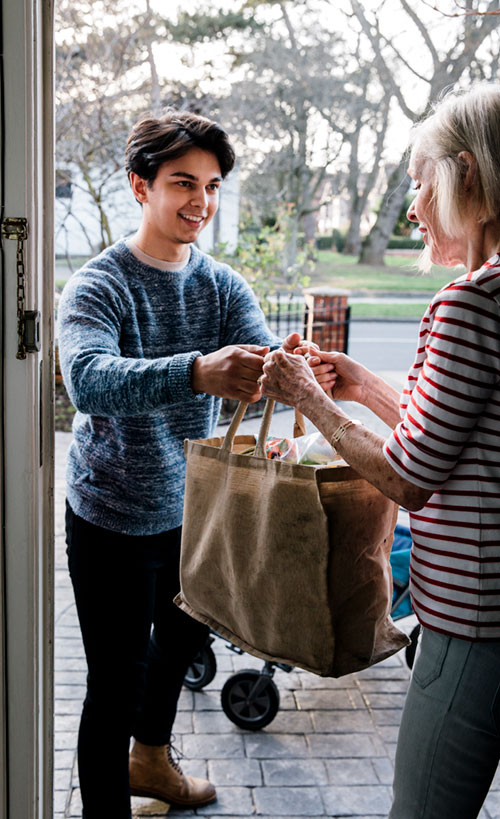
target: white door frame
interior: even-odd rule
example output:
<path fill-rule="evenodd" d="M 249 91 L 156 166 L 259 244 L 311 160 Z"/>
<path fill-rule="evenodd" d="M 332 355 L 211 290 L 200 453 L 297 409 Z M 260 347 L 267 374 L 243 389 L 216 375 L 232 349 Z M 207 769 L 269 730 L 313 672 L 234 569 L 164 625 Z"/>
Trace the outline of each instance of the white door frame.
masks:
<path fill-rule="evenodd" d="M 1 0 L 4 36 L 4 130 L 3 134 L 5 207 L 3 217 L 26 217 L 30 236 L 24 244 L 26 271 L 26 309 L 41 311 L 41 352 L 28 353 L 24 360 L 17 359 L 17 305 L 16 242 L 10 239 L 3 242 L 3 395 L 2 418 L 3 442 L 1 516 L 3 527 L 0 568 L 0 661 L 3 665 L 0 683 L 0 819 L 52 819 L 53 699 L 53 330 L 53 147 L 54 143 L 53 48 L 53 0 Z"/>

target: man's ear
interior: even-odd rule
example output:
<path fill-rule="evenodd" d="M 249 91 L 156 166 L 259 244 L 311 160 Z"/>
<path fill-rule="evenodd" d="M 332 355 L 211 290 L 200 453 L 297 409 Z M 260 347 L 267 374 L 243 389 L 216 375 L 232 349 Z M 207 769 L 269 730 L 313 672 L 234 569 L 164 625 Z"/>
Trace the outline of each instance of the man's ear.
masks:
<path fill-rule="evenodd" d="M 464 191 L 467 192 L 472 189 L 476 182 L 478 174 L 478 168 L 476 159 L 469 151 L 463 151 L 458 154 L 458 158 L 460 165 L 464 187 Z"/>
<path fill-rule="evenodd" d="M 147 189 L 148 191 L 147 181 L 134 172 L 130 172 L 129 178 L 132 191 L 136 200 L 141 204 L 147 201 Z"/>

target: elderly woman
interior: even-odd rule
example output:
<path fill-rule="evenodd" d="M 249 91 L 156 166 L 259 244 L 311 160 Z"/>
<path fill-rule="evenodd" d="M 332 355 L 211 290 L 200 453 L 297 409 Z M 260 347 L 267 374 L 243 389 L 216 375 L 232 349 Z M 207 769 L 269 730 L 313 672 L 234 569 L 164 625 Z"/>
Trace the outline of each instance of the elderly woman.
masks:
<path fill-rule="evenodd" d="M 478 815 L 499 761 L 500 749 L 500 85 L 481 85 L 464 94 L 448 95 L 413 132 L 410 168 L 417 194 L 407 214 L 424 235 L 426 264 L 464 265 L 466 270 L 435 295 L 421 322 L 415 360 L 400 398 L 383 380 L 341 353 L 322 353 L 308 360 L 312 367 L 335 366 L 333 401 L 317 385 L 311 369 L 302 357 L 275 351 L 264 366 L 263 389 L 265 395 L 298 407 L 313 422 L 350 465 L 385 494 L 409 510 L 412 534 L 411 585 L 413 608 L 423 628 L 421 647 L 409 688 L 398 741 L 391 819 L 471 819 Z M 352 419 L 334 402 L 339 399 L 357 402 L 371 409 L 393 429 L 386 441 Z"/>

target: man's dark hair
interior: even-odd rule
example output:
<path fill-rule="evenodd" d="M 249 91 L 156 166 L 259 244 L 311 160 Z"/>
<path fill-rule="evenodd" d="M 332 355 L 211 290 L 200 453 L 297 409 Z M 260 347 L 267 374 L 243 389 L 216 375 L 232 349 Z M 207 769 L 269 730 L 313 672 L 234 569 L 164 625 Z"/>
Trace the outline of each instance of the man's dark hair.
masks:
<path fill-rule="evenodd" d="M 129 176 L 132 171 L 147 181 L 148 187 L 152 185 L 162 164 L 179 158 L 195 147 L 211 152 L 217 157 L 223 179 L 231 171 L 235 163 L 235 154 L 226 132 L 216 123 L 195 113 L 168 109 L 160 118 L 146 117 L 135 124 L 128 138 L 125 153 L 125 168 Z"/>

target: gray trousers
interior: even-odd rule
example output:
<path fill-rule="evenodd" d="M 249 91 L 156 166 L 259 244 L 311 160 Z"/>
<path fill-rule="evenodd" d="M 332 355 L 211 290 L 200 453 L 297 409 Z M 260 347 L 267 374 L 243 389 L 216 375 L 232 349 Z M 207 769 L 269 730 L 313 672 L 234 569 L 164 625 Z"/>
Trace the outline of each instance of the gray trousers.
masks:
<path fill-rule="evenodd" d="M 449 637 L 424 628 L 420 653 L 416 661 L 403 713 L 396 754 L 393 804 L 389 819 L 474 819 L 478 816 L 496 770 L 500 755 L 500 641 L 477 643 Z"/>

